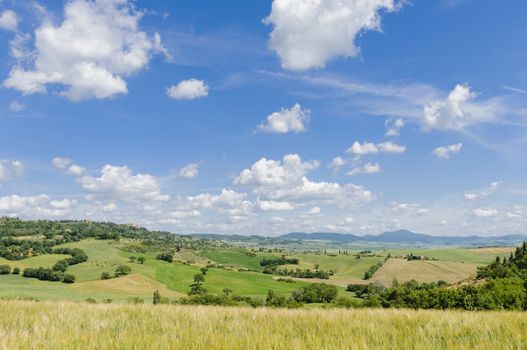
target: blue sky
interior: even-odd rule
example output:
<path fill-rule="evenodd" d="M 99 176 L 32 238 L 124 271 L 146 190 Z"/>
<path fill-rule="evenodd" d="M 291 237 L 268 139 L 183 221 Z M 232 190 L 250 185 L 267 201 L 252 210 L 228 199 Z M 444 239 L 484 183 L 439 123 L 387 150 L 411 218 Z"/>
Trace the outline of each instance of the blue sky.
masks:
<path fill-rule="evenodd" d="M 0 108 L 0 215 L 31 218 L 111 220 L 181 233 L 208 232 L 275 235 L 292 231 L 333 231 L 363 234 L 405 228 L 426 233 L 455 235 L 523 233 L 527 218 L 527 77 L 526 22 L 527 2 L 512 0 L 505 4 L 488 0 L 437 0 L 431 1 L 359 0 L 189 1 L 138 1 L 114 0 L 29 1 L 0 1 L 1 80 Z"/>

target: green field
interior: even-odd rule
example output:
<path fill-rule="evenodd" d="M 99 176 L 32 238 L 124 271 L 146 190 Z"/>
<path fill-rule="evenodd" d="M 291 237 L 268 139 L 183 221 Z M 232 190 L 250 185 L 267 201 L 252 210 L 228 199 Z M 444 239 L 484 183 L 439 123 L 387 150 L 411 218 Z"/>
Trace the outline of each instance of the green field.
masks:
<path fill-rule="evenodd" d="M 281 268 L 296 269 L 315 269 L 316 264 L 322 271 L 334 270 L 335 274 L 328 280 L 295 278 L 296 284 L 277 281 L 277 276 L 262 274 L 261 258 L 281 255 L 281 253 L 250 253 L 241 248 L 229 248 L 207 249 L 199 251 L 185 250 L 178 252 L 173 263 L 157 260 L 155 252 L 140 254 L 131 254 L 120 249 L 117 241 L 107 240 L 86 239 L 81 241 L 61 245 L 64 247 L 79 248 L 85 251 L 89 258 L 87 262 L 70 266 L 67 272 L 76 275 L 76 283 L 71 285 L 29 279 L 14 275 L 8 276 L 0 276 L 0 297 L 17 298 L 31 297 L 41 300 L 83 300 L 87 298 L 93 298 L 99 301 L 110 299 L 116 302 L 126 302 L 131 297 L 139 297 L 150 303 L 153 291 L 158 290 L 165 296 L 173 300 L 187 294 L 190 290 L 194 275 L 201 273 L 200 269 L 207 263 L 223 264 L 224 268 L 209 268 L 203 286 L 211 294 L 221 294 L 226 287 L 238 295 L 264 298 L 270 289 L 282 295 L 290 295 L 292 291 L 313 282 L 322 282 L 336 285 L 340 296 L 353 296 L 344 290 L 349 283 L 360 283 L 379 282 L 385 285 L 390 285 L 394 278 L 401 282 L 414 279 L 420 282 L 428 282 L 443 280 L 452 283 L 460 281 L 475 273 L 477 266 L 493 261 L 495 254 L 508 255 L 509 248 L 465 249 L 458 248 L 438 249 L 414 249 L 389 251 L 392 256 L 409 254 L 424 255 L 440 261 L 416 261 L 408 262 L 403 259 L 391 259 L 368 281 L 363 280 L 364 273 L 371 266 L 383 261 L 388 251 L 378 252 L 379 256 L 362 257 L 358 258 L 354 255 L 330 255 L 310 253 L 294 253 L 290 255 L 300 260 L 299 265 L 285 265 Z M 38 256 L 16 261 L 9 261 L 0 257 L 0 265 L 5 264 L 23 269 L 27 267 L 50 267 L 57 261 L 65 258 L 64 255 L 51 254 Z M 128 276 L 104 281 L 100 280 L 101 272 L 112 274 L 119 265 L 129 265 L 133 273 Z M 131 263 L 129 257 L 133 255 L 143 255 L 146 259 L 145 264 Z"/>
<path fill-rule="evenodd" d="M 309 309 L 304 310 L 235 308 L 219 307 L 156 305 L 92 305 L 83 303 L 47 302 L 0 301 L 0 349 L 20 350 L 33 349 L 261 349 L 479 349 L 527 349 L 527 314 L 523 312 L 471 312 L 362 309 L 351 310 L 341 309 Z"/>
<path fill-rule="evenodd" d="M 411 253 L 414 255 L 422 255 L 434 259 L 444 261 L 460 262 L 478 264 L 488 264 L 494 260 L 497 255 L 504 256 L 508 256 L 514 248 L 488 248 L 476 249 L 454 248 L 439 248 L 419 249 L 410 248 L 406 249 L 387 250 L 382 253 L 386 255 L 389 253 L 393 256 L 405 256 Z"/>
<path fill-rule="evenodd" d="M 78 242 L 65 244 L 64 247 L 77 248 L 83 249 L 89 257 L 89 261 L 68 267 L 68 273 L 74 274 L 77 279 L 77 283 L 70 285 L 54 282 L 48 282 L 25 278 L 16 275 L 0 276 L 0 297 L 17 298 L 25 298 L 30 297 L 42 300 L 83 300 L 89 297 L 99 301 L 109 298 L 116 302 L 125 302 L 131 297 L 141 297 L 150 303 L 153 290 L 160 290 L 164 296 L 175 298 L 187 294 L 193 281 L 193 276 L 200 273 L 201 265 L 189 265 L 176 262 L 169 263 L 155 259 L 155 253 L 142 254 L 147 258 L 144 264 L 130 263 L 128 257 L 136 254 L 132 254 L 119 250 L 114 241 L 88 239 Z M 256 297 L 264 297 L 270 288 L 280 294 L 288 295 L 294 290 L 308 284 L 308 282 L 286 283 L 276 281 L 273 276 L 255 272 L 242 272 L 212 268 L 207 273 L 205 282 L 203 286 L 212 294 L 222 294 L 223 288 L 230 288 L 235 294 Z M 25 267 L 51 267 L 57 260 L 64 259 L 65 255 L 44 255 L 15 262 L 4 260 L 6 265 Z M 100 280 L 101 273 L 105 271 L 111 274 L 115 271 L 116 267 L 123 264 L 131 266 L 133 275 L 104 281 Z M 252 258 L 259 264 L 260 258 Z"/>

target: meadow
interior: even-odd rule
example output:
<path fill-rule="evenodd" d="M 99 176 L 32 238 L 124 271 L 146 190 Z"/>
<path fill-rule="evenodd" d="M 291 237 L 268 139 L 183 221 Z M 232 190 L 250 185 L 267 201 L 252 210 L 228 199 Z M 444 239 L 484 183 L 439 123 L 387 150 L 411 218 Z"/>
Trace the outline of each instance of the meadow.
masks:
<path fill-rule="evenodd" d="M 263 349 L 466 349 L 525 349 L 527 345 L 527 314 L 523 312 L 487 312 L 360 309 L 307 309 L 299 310 L 256 308 L 243 308 L 167 305 L 95 305 L 83 303 L 57 302 L 0 301 L 0 349 L 18 350 L 27 349 Z"/>

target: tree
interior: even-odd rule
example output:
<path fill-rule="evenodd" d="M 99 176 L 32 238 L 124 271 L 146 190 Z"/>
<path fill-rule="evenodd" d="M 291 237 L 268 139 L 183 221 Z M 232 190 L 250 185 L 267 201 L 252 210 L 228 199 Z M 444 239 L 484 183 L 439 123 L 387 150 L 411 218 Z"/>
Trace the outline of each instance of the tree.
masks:
<path fill-rule="evenodd" d="M 101 274 L 101 278 L 102 280 L 106 280 L 111 279 L 111 277 L 109 273 L 107 272 L 102 272 Z"/>
<path fill-rule="evenodd" d="M 141 264 L 143 264 L 145 261 L 146 260 L 144 256 L 139 256 L 137 259 L 137 261 Z"/>
<path fill-rule="evenodd" d="M 129 266 L 125 265 L 119 265 L 116 270 L 114 275 L 115 277 L 119 277 L 122 276 L 127 275 L 131 272 L 131 268 Z"/>
<path fill-rule="evenodd" d="M 153 295 L 153 304 L 156 305 L 160 303 L 161 301 L 161 296 L 158 290 L 156 290 Z"/>
<path fill-rule="evenodd" d="M 63 282 L 66 283 L 74 283 L 76 279 L 76 277 L 74 275 L 70 274 L 65 274 L 63 277 Z"/>
<path fill-rule="evenodd" d="M 232 290 L 228 288 L 224 288 L 223 291 L 223 293 L 227 296 L 233 292 Z"/>
<path fill-rule="evenodd" d="M 208 270 L 208 268 L 204 267 L 200 269 L 202 270 L 201 271 L 203 275 L 207 275 L 206 274 Z"/>
<path fill-rule="evenodd" d="M 130 262 L 133 263 L 136 261 L 136 257 L 134 256 L 130 256 L 129 259 Z"/>
<path fill-rule="evenodd" d="M 193 279 L 195 283 L 199 285 L 200 284 L 204 282 L 205 280 L 204 276 L 202 275 L 204 274 L 196 274 Z"/>

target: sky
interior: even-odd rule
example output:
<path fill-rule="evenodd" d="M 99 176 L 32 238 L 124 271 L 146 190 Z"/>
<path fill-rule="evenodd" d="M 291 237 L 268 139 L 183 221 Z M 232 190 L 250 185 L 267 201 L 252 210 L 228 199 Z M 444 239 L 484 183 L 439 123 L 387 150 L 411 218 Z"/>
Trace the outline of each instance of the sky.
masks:
<path fill-rule="evenodd" d="M 501 2 L 490 0 L 194 0 L 115 0 L 27 1 L 1 0 L 0 5 L 0 199 L 0 216 L 34 219 L 85 219 L 129 223 L 183 234 L 198 233 L 255 234 L 272 236 L 297 231 L 372 234 L 401 229 L 437 235 L 497 235 L 527 233 L 527 22 L 527 2 L 520 0 Z"/>

